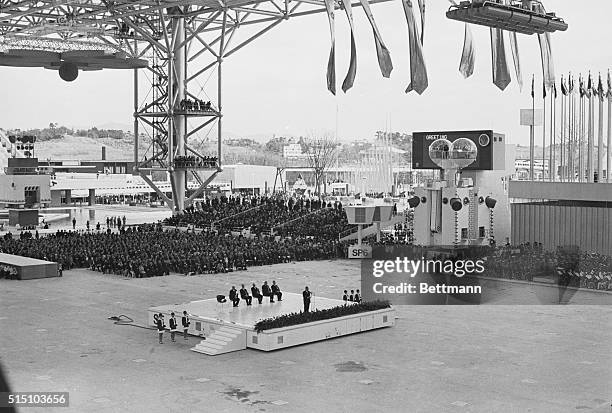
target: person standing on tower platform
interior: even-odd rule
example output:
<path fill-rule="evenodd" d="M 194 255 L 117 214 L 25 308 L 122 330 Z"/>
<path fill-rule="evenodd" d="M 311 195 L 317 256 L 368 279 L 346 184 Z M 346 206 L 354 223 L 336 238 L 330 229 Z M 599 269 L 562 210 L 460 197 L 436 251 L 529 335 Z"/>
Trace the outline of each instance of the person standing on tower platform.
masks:
<path fill-rule="evenodd" d="M 303 296 L 304 309 L 304 313 L 308 313 L 309 311 L 310 303 L 312 294 L 309 290 L 309 288 L 310 287 L 306 286 L 305 289 L 302 294 Z"/>

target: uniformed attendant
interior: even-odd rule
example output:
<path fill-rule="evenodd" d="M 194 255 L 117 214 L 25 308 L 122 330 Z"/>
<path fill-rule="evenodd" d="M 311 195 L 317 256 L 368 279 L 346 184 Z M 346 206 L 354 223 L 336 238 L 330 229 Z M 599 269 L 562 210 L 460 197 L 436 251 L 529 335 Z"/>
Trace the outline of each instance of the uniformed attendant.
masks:
<path fill-rule="evenodd" d="M 310 292 L 308 287 L 306 285 L 305 289 L 302 294 L 303 294 L 304 312 L 307 313 L 309 312 L 309 309 L 311 298 L 312 293 Z"/>
<path fill-rule="evenodd" d="M 342 298 L 345 303 L 345 305 L 347 304 L 348 300 L 348 291 L 346 290 L 344 290 L 344 293 Z"/>
<path fill-rule="evenodd" d="M 356 293 L 354 297 L 354 301 L 358 303 L 360 303 L 361 302 L 360 291 L 358 288 L 356 291 Z"/>
<path fill-rule="evenodd" d="M 349 297 L 349 301 L 353 302 L 354 300 L 354 290 L 351 290 L 351 293 Z"/>
<path fill-rule="evenodd" d="M 171 337 L 172 342 L 175 342 L 175 334 L 177 330 L 177 323 L 174 312 L 172 312 L 171 315 L 171 317 L 169 321 L 169 325 L 170 329 Z"/>
<path fill-rule="evenodd" d="M 187 311 L 183 311 L 182 321 L 183 331 L 184 340 L 188 340 L 188 330 L 190 323 L 190 322 Z"/>
<path fill-rule="evenodd" d="M 157 317 L 156 323 L 159 337 L 159 344 L 163 344 L 163 335 L 165 327 L 163 320 L 163 314 L 159 313 Z"/>

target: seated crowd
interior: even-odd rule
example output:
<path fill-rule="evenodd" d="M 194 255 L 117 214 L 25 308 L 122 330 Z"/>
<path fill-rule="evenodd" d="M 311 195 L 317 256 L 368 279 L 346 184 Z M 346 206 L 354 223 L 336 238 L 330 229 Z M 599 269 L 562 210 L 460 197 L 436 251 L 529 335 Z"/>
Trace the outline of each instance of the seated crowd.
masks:
<path fill-rule="evenodd" d="M 281 197 L 264 197 L 247 198 L 237 197 L 208 199 L 182 214 L 166 219 L 164 223 L 170 226 L 192 226 L 200 228 L 213 227 L 222 233 L 228 233 L 237 228 L 250 228 L 252 234 L 270 233 L 272 229 L 279 235 L 286 237 L 304 237 L 308 236 L 318 238 L 337 239 L 339 233 L 349 227 L 344 212 L 340 203 L 332 204 L 316 199 L 285 199 Z"/>
<path fill-rule="evenodd" d="M 553 280 L 561 285 L 592 289 L 612 291 L 612 257 L 596 253 L 590 253 L 560 248 L 556 251 L 545 251 L 540 243 L 526 243 L 516 246 L 508 245 L 492 249 L 487 259 L 486 271 L 485 275 L 493 277 L 531 281 L 546 280 Z"/>
<path fill-rule="evenodd" d="M 119 233 L 84 233 L 60 231 L 46 237 L 17 239 L 7 236 L 0 239 L 0 252 L 58 262 L 64 270 L 75 268 L 89 268 L 97 271 L 138 278 L 165 275 L 171 272 L 185 274 L 221 273 L 245 269 L 250 266 L 273 264 L 297 260 L 334 259 L 336 252 L 335 242 L 327 240 L 297 239 L 276 240 L 272 237 L 265 237 L 249 239 L 241 236 L 237 237 L 209 232 L 195 233 L 175 230 L 163 231 L 161 225 L 147 224 L 136 227 L 121 228 Z"/>

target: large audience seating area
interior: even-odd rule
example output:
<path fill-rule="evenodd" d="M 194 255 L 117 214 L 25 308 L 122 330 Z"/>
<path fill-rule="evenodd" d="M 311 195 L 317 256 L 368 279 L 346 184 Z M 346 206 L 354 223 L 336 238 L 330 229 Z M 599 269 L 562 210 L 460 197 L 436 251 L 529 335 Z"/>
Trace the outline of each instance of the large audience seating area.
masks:
<path fill-rule="evenodd" d="M 339 203 L 333 204 L 314 199 L 285 199 L 281 197 L 257 197 L 249 198 L 235 197 L 227 198 L 223 197 L 218 199 L 207 200 L 186 211 L 182 214 L 167 219 L 163 222 L 169 226 L 207 228 L 213 228 L 221 233 L 226 234 L 237 228 L 250 229 L 251 234 L 269 234 L 273 232 L 283 237 L 314 237 L 318 239 L 336 240 L 340 232 L 350 227 L 346 219 L 346 215 Z"/>
<path fill-rule="evenodd" d="M 582 252 L 576 249 L 566 248 L 560 248 L 556 251 L 544 251 L 540 243 L 515 246 L 506 246 L 493 249 L 487 257 L 486 275 L 491 277 L 531 281 L 551 281 L 566 286 L 612 291 L 612 257 L 594 253 Z"/>
<path fill-rule="evenodd" d="M 243 270 L 250 266 L 272 264 L 293 261 L 299 261 L 335 258 L 337 254 L 337 242 L 320 239 L 277 239 L 273 237 L 247 238 L 240 236 L 220 235 L 209 231 L 197 233 L 174 230 L 164 231 L 161 224 L 148 224 L 136 227 L 122 228 L 119 233 L 77 232 L 59 231 L 55 234 L 42 237 L 21 237 L 17 239 L 7 235 L 0 239 L 0 252 L 47 260 L 60 263 L 63 269 L 80 268 L 89 268 L 97 271 L 138 278 L 165 275 L 170 273 L 193 274 L 219 273 Z"/>

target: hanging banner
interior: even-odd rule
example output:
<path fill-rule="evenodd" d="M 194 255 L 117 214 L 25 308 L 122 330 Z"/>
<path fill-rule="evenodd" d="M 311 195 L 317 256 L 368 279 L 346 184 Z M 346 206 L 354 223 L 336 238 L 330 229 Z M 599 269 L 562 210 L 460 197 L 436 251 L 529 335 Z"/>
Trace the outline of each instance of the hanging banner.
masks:
<path fill-rule="evenodd" d="M 518 47 L 517 36 L 516 32 L 509 32 L 510 39 L 510 43 L 515 71 L 516 76 L 520 91 L 522 91 L 523 85 L 522 71 L 521 69 L 519 53 Z"/>
<path fill-rule="evenodd" d="M 468 78 L 472 75 L 474 71 L 475 59 L 475 52 L 473 42 L 473 38 L 471 30 L 468 24 L 466 22 L 465 26 L 464 41 L 463 50 L 461 58 L 459 70 L 464 78 Z"/>
<path fill-rule="evenodd" d="M 373 31 L 374 38 L 378 62 L 383 77 L 389 78 L 393 67 L 389 51 L 383 41 L 380 33 L 373 16 L 368 0 L 360 0 L 363 9 L 369 21 Z"/>
<path fill-rule="evenodd" d="M 544 82 L 546 83 L 547 88 L 551 88 L 555 81 L 554 65 L 552 57 L 551 41 L 549 33 L 542 34 L 538 34 L 538 38 L 540 46 L 542 66 Z"/>
<path fill-rule="evenodd" d="M 425 0 L 418 0 L 419 7 L 421 19 L 421 43 L 423 46 L 424 42 L 425 22 Z"/>
<path fill-rule="evenodd" d="M 352 9 L 351 0 L 342 0 L 345 12 L 347 16 L 350 28 L 351 34 L 351 51 L 349 68 L 346 76 L 344 80 L 342 85 L 342 89 L 345 93 L 353 86 L 354 80 L 356 76 L 356 68 L 357 64 L 356 57 L 356 50 L 354 34 L 354 25 Z"/>
<path fill-rule="evenodd" d="M 511 83 L 511 79 L 507 62 L 503 35 L 503 31 L 500 29 L 496 29 L 490 28 L 491 40 L 492 62 L 493 82 L 502 92 Z"/>
<path fill-rule="evenodd" d="M 402 2 L 407 22 L 409 35 L 410 52 L 411 82 L 405 91 L 408 93 L 414 90 L 420 95 L 428 88 L 428 79 L 426 67 L 424 60 L 421 41 L 420 40 L 419 31 L 416 25 L 415 17 L 413 11 L 413 7 L 412 0 L 402 0 Z"/>
<path fill-rule="evenodd" d="M 335 27 L 334 8 L 334 4 L 333 0 L 325 0 L 325 4 L 330 28 L 331 46 L 328 62 L 327 71 L 327 87 L 330 92 L 335 95 L 336 93 L 335 63 Z"/>

